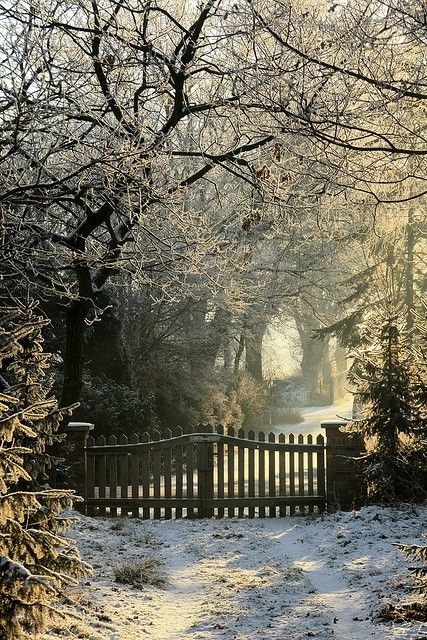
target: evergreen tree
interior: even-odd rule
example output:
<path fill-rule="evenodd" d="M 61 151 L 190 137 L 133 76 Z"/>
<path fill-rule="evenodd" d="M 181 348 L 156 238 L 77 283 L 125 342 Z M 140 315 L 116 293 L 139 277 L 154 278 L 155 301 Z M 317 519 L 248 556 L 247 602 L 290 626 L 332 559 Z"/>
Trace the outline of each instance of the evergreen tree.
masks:
<path fill-rule="evenodd" d="M 406 315 L 403 309 L 401 314 L 380 313 L 363 328 L 365 346 L 353 352 L 354 360 L 349 379 L 355 384 L 357 395 L 365 409 L 361 420 L 349 422 L 348 429 L 362 433 L 368 445 L 368 453 L 361 460 L 371 499 L 386 501 L 423 499 L 426 489 L 427 447 L 426 407 L 424 401 L 426 389 L 425 360 L 416 351 L 403 326 Z"/>
<path fill-rule="evenodd" d="M 400 544 L 398 546 L 399 550 L 403 552 L 408 560 L 415 560 L 422 564 L 415 567 L 411 567 L 410 570 L 416 584 L 416 590 L 420 592 L 423 596 L 427 596 L 427 545 L 416 545 Z"/>
<path fill-rule="evenodd" d="M 36 304 L 27 301 L 14 307 L 2 307 L 0 322 L 0 584 L 0 637 L 5 640 L 19 640 L 40 633 L 52 615 L 61 615 L 59 600 L 64 587 L 89 571 L 89 567 L 82 562 L 74 542 L 64 535 L 72 519 L 63 515 L 63 511 L 72 507 L 74 498 L 73 491 L 51 489 L 44 483 L 44 470 L 49 461 L 45 448 L 52 443 L 65 411 L 58 409 L 55 399 L 49 396 L 51 384 L 46 375 L 50 359 L 43 351 L 42 329 L 47 322 L 36 315 Z"/>

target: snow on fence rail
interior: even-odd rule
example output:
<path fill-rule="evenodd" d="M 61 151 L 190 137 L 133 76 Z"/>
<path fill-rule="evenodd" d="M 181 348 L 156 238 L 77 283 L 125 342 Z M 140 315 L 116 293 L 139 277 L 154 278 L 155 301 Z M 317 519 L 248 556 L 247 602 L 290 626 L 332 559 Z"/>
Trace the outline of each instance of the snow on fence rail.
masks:
<path fill-rule="evenodd" d="M 279 435 L 239 431 L 229 428 L 225 431 L 222 427 L 213 428 L 209 425 L 200 425 L 185 434 L 181 429 L 154 434 L 151 438 L 147 433 L 129 438 L 111 436 L 108 441 L 102 436 L 96 440 L 89 438 L 86 450 L 86 481 L 85 502 L 87 515 L 126 515 L 141 516 L 145 519 L 226 516 L 271 517 L 310 513 L 326 508 L 325 447 L 323 435 L 319 435 L 314 443 L 312 436 Z"/>

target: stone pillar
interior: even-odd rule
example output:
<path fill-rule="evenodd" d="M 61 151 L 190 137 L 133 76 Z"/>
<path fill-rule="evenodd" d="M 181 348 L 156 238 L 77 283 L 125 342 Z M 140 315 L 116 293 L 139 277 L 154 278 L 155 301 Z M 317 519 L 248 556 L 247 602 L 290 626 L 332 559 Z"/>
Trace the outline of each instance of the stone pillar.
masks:
<path fill-rule="evenodd" d="M 365 500 L 365 489 L 362 481 L 356 472 L 356 463 L 352 458 L 360 456 L 364 449 L 363 439 L 360 434 L 353 434 L 342 431 L 341 427 L 347 425 L 346 421 L 337 419 L 322 422 L 321 426 L 326 432 L 326 486 L 328 510 L 349 510 L 360 507 Z"/>
<path fill-rule="evenodd" d="M 70 470 L 69 488 L 75 489 L 78 496 L 85 497 L 86 489 L 85 485 L 86 469 L 86 453 L 85 449 L 87 445 L 89 433 L 94 428 L 94 424 L 90 423 L 76 422 L 70 422 L 67 427 L 66 431 L 67 437 L 67 443 L 71 445 L 68 459 Z M 78 510 L 83 511 L 83 503 L 77 501 L 76 506 Z"/>

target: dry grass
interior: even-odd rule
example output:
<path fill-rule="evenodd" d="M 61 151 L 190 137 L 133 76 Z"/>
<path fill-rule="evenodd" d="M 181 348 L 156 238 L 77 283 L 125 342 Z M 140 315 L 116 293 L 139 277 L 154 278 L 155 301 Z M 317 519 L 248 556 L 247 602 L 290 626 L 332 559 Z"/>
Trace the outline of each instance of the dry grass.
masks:
<path fill-rule="evenodd" d="M 150 555 L 134 561 L 132 564 L 126 564 L 115 569 L 115 581 L 124 584 L 128 584 L 135 588 L 142 588 L 147 585 L 151 585 L 157 587 L 161 587 L 165 585 L 166 579 L 163 568 L 163 562 L 158 557 Z"/>

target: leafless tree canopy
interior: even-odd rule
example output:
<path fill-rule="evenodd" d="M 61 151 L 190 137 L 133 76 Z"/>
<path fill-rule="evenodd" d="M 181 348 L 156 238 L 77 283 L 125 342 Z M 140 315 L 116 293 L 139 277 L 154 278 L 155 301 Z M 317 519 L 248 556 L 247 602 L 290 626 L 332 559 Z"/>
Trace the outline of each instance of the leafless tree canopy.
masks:
<path fill-rule="evenodd" d="M 320 291 L 318 251 L 330 263 L 334 241 L 351 235 L 356 213 L 371 204 L 415 199 L 425 192 L 425 108 L 427 93 L 425 73 L 425 14 L 422 1 L 358 0 L 350 3 L 247 0 L 161 1 L 111 0 L 36 2 L 9 0 L 0 4 L 0 128 L 0 201 L 2 220 L 2 268 L 4 275 L 34 281 L 65 304 L 67 332 L 64 403 L 78 398 L 82 369 L 82 339 L 86 320 L 98 312 L 97 301 L 107 282 L 123 269 L 173 299 L 177 286 L 204 285 L 223 292 L 220 302 L 225 308 L 236 291 L 242 312 L 262 299 L 296 297 L 307 289 Z M 241 294 L 243 281 L 249 288 L 245 300 Z"/>

